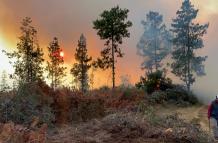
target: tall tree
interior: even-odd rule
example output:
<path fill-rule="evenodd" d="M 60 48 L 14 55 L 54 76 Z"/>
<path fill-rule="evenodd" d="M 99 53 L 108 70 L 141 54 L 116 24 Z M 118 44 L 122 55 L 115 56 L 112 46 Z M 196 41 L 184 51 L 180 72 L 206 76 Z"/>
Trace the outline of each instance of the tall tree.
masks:
<path fill-rule="evenodd" d="M 81 89 L 83 93 L 87 91 L 89 87 L 88 81 L 89 79 L 88 75 L 88 71 L 91 67 L 91 65 L 90 63 L 92 59 L 92 57 L 89 57 L 87 51 L 86 43 L 86 39 L 83 34 L 80 36 L 80 40 L 78 42 L 78 48 L 76 48 L 75 58 L 77 62 L 77 63 L 74 64 L 72 69 L 71 70 L 72 75 L 80 82 L 80 89 Z"/>
<path fill-rule="evenodd" d="M 20 27 L 21 31 L 21 36 L 19 37 L 19 41 L 17 44 L 16 51 L 12 52 L 13 53 L 8 53 L 4 51 L 9 58 L 12 59 L 17 59 L 12 61 L 14 62 L 10 62 L 13 66 L 15 70 L 15 75 L 20 81 L 25 82 L 32 82 L 43 79 L 43 69 L 42 65 L 44 60 L 43 57 L 43 52 L 41 48 L 39 47 L 37 37 L 37 32 L 33 26 L 31 26 L 32 21 L 31 18 L 27 17 L 25 18 L 24 18 L 22 22 L 22 26 Z"/>
<path fill-rule="evenodd" d="M 120 44 L 122 44 L 123 38 L 131 36 L 130 35 L 129 31 L 128 33 L 128 28 L 132 26 L 132 22 L 128 21 L 127 19 L 129 10 L 127 9 L 122 9 L 117 6 L 118 7 L 111 8 L 109 11 L 105 10 L 100 16 L 100 18 L 93 22 L 94 26 L 93 28 L 97 30 L 97 34 L 99 35 L 101 39 L 106 40 L 105 44 L 106 48 L 101 51 L 101 58 L 98 58 L 96 64 L 99 68 L 105 69 L 112 68 L 112 76 L 113 88 L 115 88 L 115 61 L 116 63 L 115 57 L 117 53 L 117 57 L 123 57 L 123 54 L 118 46 Z"/>
<path fill-rule="evenodd" d="M 138 50 L 138 54 L 144 58 L 144 60 L 141 66 L 142 66 L 142 69 L 146 69 L 148 73 L 152 73 L 153 72 L 153 68 L 155 68 L 156 72 L 161 66 L 161 62 L 169 53 L 171 48 L 170 39 L 171 35 L 169 31 L 166 28 L 165 24 L 163 24 L 163 16 L 161 15 L 157 12 L 150 11 L 146 16 L 146 21 L 142 21 L 142 24 L 144 28 L 144 32 L 140 40 L 137 45 Z"/>
<path fill-rule="evenodd" d="M 195 6 L 191 4 L 190 0 L 184 0 L 181 7 L 177 12 L 177 17 L 173 20 L 172 27 L 172 31 L 174 35 L 173 43 L 175 47 L 175 49 L 172 54 L 172 57 L 174 61 L 171 66 L 172 67 L 172 71 L 176 76 L 180 77 L 181 80 L 185 82 L 188 91 L 190 91 L 191 86 L 195 81 L 196 76 L 200 76 L 205 75 L 204 67 L 203 63 L 206 59 L 208 57 L 204 56 L 197 56 L 196 51 L 197 50 L 204 47 L 203 41 L 202 38 L 203 36 L 206 32 L 209 25 L 210 24 L 205 24 L 201 25 L 197 23 L 192 22 L 196 19 L 198 12 L 199 11 L 193 7 Z"/>
<path fill-rule="evenodd" d="M 52 79 L 51 80 L 51 85 L 52 89 L 54 89 L 59 85 L 61 84 L 62 80 L 65 75 L 65 73 L 66 67 L 63 66 L 64 62 L 63 55 L 64 57 L 62 49 L 60 47 L 58 40 L 58 38 L 54 37 L 52 43 L 51 41 L 48 47 L 48 51 L 49 61 L 47 61 L 47 66 L 46 68 L 48 72 L 48 78 Z"/>

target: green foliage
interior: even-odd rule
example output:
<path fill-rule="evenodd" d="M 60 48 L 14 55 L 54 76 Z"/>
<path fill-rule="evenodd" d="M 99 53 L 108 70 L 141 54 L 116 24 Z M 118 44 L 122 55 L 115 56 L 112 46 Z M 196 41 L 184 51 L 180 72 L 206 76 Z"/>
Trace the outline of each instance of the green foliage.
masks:
<path fill-rule="evenodd" d="M 183 105 L 188 104 L 194 105 L 195 104 L 199 103 L 197 98 L 196 97 L 193 93 L 189 92 L 185 89 L 183 87 L 176 85 L 178 86 L 173 87 L 175 88 L 170 89 L 169 88 L 166 92 L 168 100 L 173 102 L 174 103 Z"/>
<path fill-rule="evenodd" d="M 135 94 L 132 88 L 122 88 L 123 94 L 122 92 L 122 97 L 124 100 L 128 99 L 126 100 L 131 99 L 133 98 L 134 95 L 135 97 Z"/>
<path fill-rule="evenodd" d="M 91 64 L 89 64 L 93 58 L 88 56 L 86 44 L 86 39 L 83 34 L 82 34 L 79 41 L 78 42 L 78 48 L 76 49 L 75 58 L 78 63 L 76 63 L 74 64 L 72 69 L 71 70 L 72 75 L 80 82 L 80 89 L 81 89 L 83 93 L 87 91 L 89 87 L 88 80 L 89 82 L 88 72 L 91 67 Z"/>
<path fill-rule="evenodd" d="M 13 97 L 5 97 L 5 98 L 1 100 L 0 109 L 0 114 L 1 114 L 0 118 L 1 122 L 13 121 L 14 122 L 20 124 L 27 124 L 31 123 L 31 122 L 34 117 L 38 117 L 40 121 L 40 123 L 47 123 L 49 126 L 53 122 L 55 117 L 52 109 L 51 106 L 53 102 L 53 99 L 46 94 L 44 90 L 45 90 L 43 86 L 44 83 L 33 83 L 29 84 L 21 84 L 18 89 L 18 90 Z M 47 88 L 46 90 L 50 88 L 46 87 Z"/>
<path fill-rule="evenodd" d="M 136 84 L 136 87 L 140 89 L 144 89 L 146 92 L 150 94 L 151 93 L 157 90 L 161 90 L 164 91 L 169 88 L 172 88 L 172 80 L 168 78 L 166 78 L 164 72 L 162 71 L 155 71 L 157 72 L 149 73 L 147 74 L 147 78 L 141 77 L 141 81 L 140 82 Z"/>
<path fill-rule="evenodd" d="M 195 75 L 200 76 L 205 75 L 203 61 L 204 63 L 207 57 L 206 56 L 202 57 L 196 55 L 196 50 L 200 49 L 204 47 L 202 38 L 204 34 L 206 34 L 209 24 L 200 25 L 199 23 L 194 23 L 195 18 L 196 19 L 198 12 L 191 3 L 190 0 L 185 0 L 182 4 L 182 5 L 181 9 L 177 11 L 177 16 L 173 21 L 172 26 L 172 30 L 171 30 L 174 34 L 173 43 L 175 47 L 175 48 L 172 54 L 172 57 L 174 61 L 171 65 L 172 69 L 172 71 L 176 76 L 180 77 L 181 80 L 184 81 L 187 87 L 188 91 L 190 91 L 190 87 L 195 81 Z"/>
<path fill-rule="evenodd" d="M 157 118 L 159 117 L 155 115 L 155 111 L 154 107 L 151 106 L 142 101 L 142 102 L 139 103 L 137 108 L 137 112 L 141 113 L 142 115 L 146 116 L 146 120 L 153 125 L 158 124 L 160 121 L 159 122 L 160 118 Z"/>
<path fill-rule="evenodd" d="M 171 48 L 171 44 L 170 40 L 172 36 L 168 30 L 166 28 L 165 24 L 163 24 L 163 16 L 157 12 L 150 11 L 146 16 L 146 21 L 142 21 L 142 25 L 144 26 L 144 32 L 140 39 L 140 40 L 137 45 L 138 50 L 138 54 L 141 56 L 145 59 L 142 64 L 142 68 L 147 70 L 150 72 L 152 72 L 154 67 L 155 68 L 157 72 L 161 66 L 161 62 L 169 53 Z"/>
<path fill-rule="evenodd" d="M 195 105 L 195 104 L 199 103 L 197 97 L 196 99 L 195 95 L 189 92 L 182 87 L 177 85 L 170 89 L 168 89 L 165 91 L 161 91 L 153 92 L 149 97 L 149 102 L 153 104 L 158 104 L 169 103 L 181 106 Z"/>
<path fill-rule="evenodd" d="M 166 102 L 167 100 L 168 102 L 168 98 L 166 92 L 159 91 L 155 91 L 157 92 L 154 92 L 149 96 L 148 101 L 153 104 L 162 104 Z"/>
<path fill-rule="evenodd" d="M 44 60 L 43 57 L 43 52 L 41 48 L 39 47 L 37 39 L 37 32 L 33 26 L 31 26 L 32 21 L 31 18 L 27 17 L 25 18 L 24 18 L 22 22 L 22 26 L 20 28 L 21 32 L 21 36 L 19 37 L 19 41 L 17 44 L 16 51 L 12 52 L 13 53 L 8 53 L 4 51 L 8 57 L 12 61 L 10 62 L 13 66 L 15 71 L 14 73 L 15 77 L 13 78 L 18 78 L 19 81 L 26 82 L 31 82 L 38 81 L 43 79 L 43 69 L 42 64 Z"/>
<path fill-rule="evenodd" d="M 132 26 L 132 22 L 128 21 L 127 20 L 129 10 L 127 9 L 122 9 L 118 6 L 117 6 L 108 11 L 106 9 L 100 16 L 101 18 L 93 22 L 94 26 L 93 28 L 97 30 L 97 34 L 99 35 L 102 40 L 106 40 L 105 44 L 106 48 L 105 49 L 101 51 L 101 58 L 98 58 L 96 62 L 94 64 L 95 66 L 104 69 L 112 68 L 112 72 L 113 78 L 112 76 L 113 85 L 113 89 L 115 86 L 115 62 L 116 62 L 115 58 L 115 54 L 117 54 L 117 57 L 123 57 L 123 54 L 118 46 L 118 45 L 123 43 L 123 38 L 131 36 L 130 35 L 129 31 L 128 33 L 128 28 Z"/>
<path fill-rule="evenodd" d="M 66 67 L 63 66 L 64 62 L 64 60 L 62 56 L 61 55 L 61 51 L 62 53 L 60 46 L 56 37 L 54 37 L 53 41 L 49 44 L 48 49 L 49 53 L 48 54 L 50 61 L 47 62 L 47 66 L 46 69 L 48 72 L 48 78 L 52 79 L 51 80 L 51 85 L 53 89 L 57 87 L 57 86 L 61 84 L 61 81 L 65 74 Z"/>

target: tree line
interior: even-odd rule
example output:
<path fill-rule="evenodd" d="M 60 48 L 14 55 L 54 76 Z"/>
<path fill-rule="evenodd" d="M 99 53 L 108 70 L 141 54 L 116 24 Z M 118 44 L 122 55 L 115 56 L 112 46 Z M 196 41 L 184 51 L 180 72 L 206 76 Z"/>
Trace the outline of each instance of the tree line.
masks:
<path fill-rule="evenodd" d="M 166 57 L 170 55 L 173 62 L 169 64 L 172 72 L 184 82 L 189 92 L 192 85 L 195 81 L 196 76 L 200 76 L 205 75 L 204 66 L 203 64 L 207 57 L 198 56 L 195 51 L 204 47 L 202 37 L 206 32 L 209 24 L 201 24 L 194 22 L 198 14 L 198 10 L 191 4 L 190 0 L 184 0 L 180 9 L 177 11 L 176 16 L 172 21 L 171 28 L 167 28 L 163 21 L 163 17 L 159 12 L 151 11 L 146 15 L 146 19 L 142 21 L 144 32 L 137 45 L 138 55 L 142 56 L 144 60 L 141 66 L 147 75 L 151 74 L 158 71 L 164 70 L 166 65 L 163 61 Z M 122 58 L 124 54 L 119 46 L 123 43 L 123 39 L 130 37 L 129 29 L 133 24 L 128 18 L 129 9 L 121 9 L 118 5 L 108 10 L 103 11 L 97 20 L 93 21 L 93 29 L 95 29 L 100 39 L 105 41 L 104 47 L 100 53 L 100 57 L 95 60 L 89 55 L 85 36 L 82 34 L 78 42 L 78 46 L 76 49 L 75 57 L 76 63 L 74 63 L 70 71 L 73 76 L 79 83 L 80 90 L 84 92 L 88 91 L 90 78 L 88 72 L 91 67 L 103 69 L 111 69 L 112 75 L 112 88 L 116 87 L 115 81 L 116 66 L 117 58 Z M 48 71 L 47 78 L 51 80 L 51 86 L 54 90 L 60 85 L 63 78 L 66 74 L 66 67 L 64 67 L 64 61 L 63 52 L 59 44 L 58 38 L 54 37 L 47 48 L 49 57 L 45 68 L 43 64 L 46 60 L 43 58 L 44 54 L 38 43 L 37 36 L 37 30 L 33 27 L 31 18 L 27 17 L 23 19 L 20 27 L 21 33 L 15 51 L 11 53 L 4 51 L 7 56 L 11 59 L 10 63 L 14 66 L 14 78 L 21 82 L 27 83 L 42 80 L 44 80 L 43 74 L 45 70 Z"/>

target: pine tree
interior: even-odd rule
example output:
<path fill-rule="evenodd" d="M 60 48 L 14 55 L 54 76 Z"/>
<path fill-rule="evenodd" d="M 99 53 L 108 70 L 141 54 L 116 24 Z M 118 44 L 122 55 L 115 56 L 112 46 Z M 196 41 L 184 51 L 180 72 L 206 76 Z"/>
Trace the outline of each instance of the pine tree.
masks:
<path fill-rule="evenodd" d="M 9 58 L 12 59 L 17 59 L 12 61 L 14 62 L 10 62 L 13 66 L 15 70 L 14 76 L 20 81 L 25 82 L 32 82 L 40 80 L 44 79 L 43 78 L 43 69 L 42 64 L 44 60 L 43 57 L 43 52 L 41 48 L 39 47 L 37 37 L 37 32 L 33 26 L 31 26 L 32 21 L 31 18 L 27 17 L 25 18 L 24 18 L 22 22 L 22 26 L 20 27 L 21 31 L 21 36 L 19 37 L 19 41 L 17 44 L 16 51 L 12 52 L 13 53 L 8 53 L 4 51 Z"/>
<path fill-rule="evenodd" d="M 192 22 L 196 19 L 198 12 L 199 11 L 193 7 L 195 6 L 191 4 L 190 0 L 185 0 L 182 4 L 181 9 L 177 11 L 177 16 L 174 20 L 173 18 L 172 29 L 173 34 L 174 32 L 174 37 L 173 42 L 175 49 L 172 54 L 172 57 L 174 61 L 171 66 L 172 67 L 172 71 L 176 76 L 180 77 L 181 80 L 185 82 L 188 91 L 190 91 L 191 86 L 195 81 L 196 76 L 200 76 L 205 75 L 204 67 L 203 63 L 206 59 L 207 57 L 206 56 L 202 57 L 201 56 L 197 56 L 196 51 L 197 50 L 204 47 L 204 46 L 202 38 L 203 36 L 206 32 L 209 25 L 210 24 L 199 25 L 201 24 L 197 23 Z"/>
<path fill-rule="evenodd" d="M 64 56 L 61 48 L 60 47 L 58 40 L 58 38 L 54 37 L 52 43 L 51 41 L 48 47 L 48 55 L 50 60 L 48 62 L 47 60 L 47 65 L 46 69 L 48 72 L 48 77 L 51 81 L 51 85 L 52 89 L 56 89 L 58 85 L 60 85 L 65 74 L 66 67 L 63 66 L 64 62 L 63 56 Z"/>
<path fill-rule="evenodd" d="M 83 34 L 80 36 L 80 40 L 78 42 L 78 48 L 76 48 L 75 58 L 77 62 L 77 63 L 74 64 L 72 69 L 71 70 L 72 75 L 80 82 L 80 88 L 83 93 L 87 91 L 89 87 L 88 80 L 89 82 L 88 71 L 91 67 L 91 65 L 90 63 L 92 59 L 92 57 L 89 57 L 87 53 L 88 52 L 87 50 L 86 43 L 86 39 Z"/>
<path fill-rule="evenodd" d="M 127 9 L 122 9 L 118 6 L 113 8 L 109 11 L 105 10 L 100 16 L 101 18 L 93 22 L 94 26 L 93 28 L 97 30 L 97 34 L 99 35 L 101 39 L 106 40 L 105 44 L 106 48 L 105 49 L 101 51 L 101 58 L 98 58 L 95 65 L 100 68 L 105 69 L 112 68 L 112 76 L 113 88 L 115 88 L 115 64 L 116 62 L 115 57 L 117 53 L 117 57 L 123 57 L 123 53 L 122 53 L 120 48 L 118 48 L 118 45 L 123 43 L 122 42 L 123 38 L 131 36 L 130 35 L 129 31 L 128 33 L 128 28 L 132 26 L 132 22 L 128 21 L 127 20 L 129 10 Z"/>
<path fill-rule="evenodd" d="M 169 53 L 171 48 L 170 39 L 171 35 L 169 31 L 166 28 L 165 24 L 163 24 L 163 16 L 161 15 L 157 12 L 150 11 L 146 16 L 146 21 L 142 21 L 142 25 L 144 26 L 144 32 L 140 40 L 137 45 L 138 50 L 138 54 L 144 58 L 144 60 L 141 66 L 142 66 L 142 69 L 146 69 L 148 73 L 152 73 L 153 72 L 153 68 L 155 68 L 156 72 L 161 66 L 161 62 Z"/>

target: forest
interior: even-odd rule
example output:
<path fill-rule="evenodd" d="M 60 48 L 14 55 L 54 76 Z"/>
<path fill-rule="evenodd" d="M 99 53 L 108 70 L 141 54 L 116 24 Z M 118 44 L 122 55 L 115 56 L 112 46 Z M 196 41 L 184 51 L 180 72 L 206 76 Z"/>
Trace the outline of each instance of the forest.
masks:
<path fill-rule="evenodd" d="M 207 116 L 207 106 L 201 101 L 193 90 L 193 86 L 197 83 L 199 78 L 206 75 L 205 64 L 209 56 L 198 53 L 204 48 L 204 39 L 210 24 L 197 21 L 200 10 L 189 0 L 183 0 L 171 21 L 170 25 L 166 24 L 162 13 L 151 10 L 141 17 L 142 34 L 136 45 L 137 55 L 141 60 L 140 70 L 145 74 L 134 74 L 139 80 L 135 83 L 131 82 L 127 74 L 120 77 L 120 83 L 117 78 L 119 60 L 126 56 L 122 45 L 132 37 L 130 30 L 135 23 L 129 19 L 131 11 L 118 5 L 98 13 L 97 19 L 93 19 L 91 25 L 97 36 L 103 43 L 99 49 L 97 58 L 90 55 L 91 50 L 88 45 L 88 36 L 81 33 L 81 37 L 73 37 L 78 40 L 74 55 L 69 55 L 72 61 L 70 69 L 65 63 L 66 54 L 62 47 L 60 37 L 53 37 L 46 47 L 41 46 L 38 39 L 40 33 L 34 25 L 34 17 L 24 17 L 20 24 L 20 35 L 16 35 L 18 40 L 13 50 L 2 49 L 2 53 L 9 59 L 9 63 L 13 69 L 13 73 L 9 74 L 5 69 L 2 73 L 0 79 L 0 143 L 213 143 L 215 134 L 213 124 Z M 95 86 L 97 70 L 101 72 L 110 71 L 110 85 L 101 85 Z M 70 80 L 70 84 L 65 84 L 65 80 Z M 179 83 L 174 79 L 179 79 Z M 217 105 L 212 104 L 213 108 Z"/>

